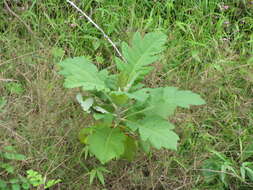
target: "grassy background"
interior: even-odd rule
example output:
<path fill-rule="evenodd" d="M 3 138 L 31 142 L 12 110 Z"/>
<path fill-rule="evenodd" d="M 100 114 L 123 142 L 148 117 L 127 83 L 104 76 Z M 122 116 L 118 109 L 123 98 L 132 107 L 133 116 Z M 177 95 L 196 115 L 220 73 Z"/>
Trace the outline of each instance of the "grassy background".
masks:
<path fill-rule="evenodd" d="M 23 176 L 26 169 L 33 169 L 38 171 L 49 178 L 61 178 L 62 182 L 51 189 L 72 190 L 86 189 L 135 190 L 156 190 L 183 189 L 187 190 L 224 189 L 243 190 L 252 189 L 253 185 L 249 179 L 244 181 L 227 174 L 228 185 L 226 188 L 219 179 L 213 182 L 207 183 L 202 174 L 202 168 L 204 161 L 213 156 L 210 149 L 223 154 L 232 161 L 234 170 L 238 171 L 243 161 L 253 162 L 253 154 L 243 160 L 244 150 L 251 145 L 253 137 L 253 1 L 187 0 L 107 0 L 78 0 L 74 1 L 79 7 L 92 17 L 97 24 L 118 44 L 123 41 L 129 41 L 136 30 L 144 33 L 158 30 L 168 34 L 168 41 L 166 50 L 161 61 L 156 64 L 156 69 L 146 80 L 146 84 L 152 87 L 169 85 L 191 90 L 200 94 L 207 102 L 206 106 L 184 110 L 178 110 L 177 114 L 171 119 L 177 127 L 177 131 L 181 139 L 177 152 L 167 151 L 156 151 L 151 155 L 147 156 L 140 153 L 132 164 L 125 161 L 114 161 L 106 166 L 111 172 L 105 176 L 106 182 L 105 188 L 96 181 L 93 185 L 89 185 L 89 171 L 100 164 L 94 159 L 84 160 L 83 147 L 79 142 L 77 138 L 78 131 L 90 122 L 89 118 L 84 117 L 83 113 L 74 98 L 78 90 L 67 90 L 62 88 L 62 78 L 58 75 L 55 64 L 66 57 L 84 55 L 88 56 L 100 67 L 106 67 L 114 64 L 113 57 L 116 53 L 100 33 L 68 4 L 62 0 L 13 0 L 7 2 L 11 10 L 15 12 L 19 19 L 12 14 L 0 0 L 0 97 L 5 99 L 7 103 L 0 111 L 0 148 L 9 145 L 15 146 L 18 151 L 28 157 L 27 161 L 14 163 L 18 168 L 18 173 Z M 29 32 L 20 19 L 27 24 L 33 32 Z M 5 173 L 1 173 L 3 177 L 8 178 Z"/>

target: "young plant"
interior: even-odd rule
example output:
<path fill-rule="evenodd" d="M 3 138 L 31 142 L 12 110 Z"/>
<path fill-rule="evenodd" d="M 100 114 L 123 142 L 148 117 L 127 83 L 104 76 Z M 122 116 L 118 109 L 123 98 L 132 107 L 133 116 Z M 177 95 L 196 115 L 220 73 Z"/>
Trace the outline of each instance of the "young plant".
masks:
<path fill-rule="evenodd" d="M 61 181 L 60 179 L 54 180 L 56 179 L 46 181 L 46 178 L 44 177 L 42 177 L 42 175 L 36 171 L 32 170 L 28 170 L 27 173 L 27 178 L 29 182 L 33 187 L 37 187 L 42 186 L 46 189 L 47 189 L 55 185 L 56 184 L 60 183 Z"/>
<path fill-rule="evenodd" d="M 23 189 L 25 190 L 30 188 L 29 181 L 28 183 L 27 179 L 21 176 L 17 176 L 16 171 L 16 169 L 13 163 L 14 162 L 20 161 L 24 161 L 26 158 L 24 155 L 17 153 L 13 146 L 7 146 L 0 150 L 0 173 L 1 175 L 6 174 L 7 177 L 8 175 L 8 180 L 4 179 L 1 176 L 0 179 L 0 190 L 10 190 Z"/>
<path fill-rule="evenodd" d="M 222 153 L 218 152 L 214 150 L 209 151 L 213 154 L 212 155 L 209 159 L 205 160 L 202 166 L 203 171 L 202 173 L 204 177 L 206 183 L 210 184 L 216 182 L 220 182 L 227 188 L 230 184 L 234 184 L 236 179 L 243 183 L 246 183 L 253 182 L 253 162 L 249 160 L 253 157 L 253 144 L 248 144 L 250 145 L 244 149 L 238 159 L 241 161 L 237 162 L 235 161 L 230 158 Z"/>
<path fill-rule="evenodd" d="M 59 73 L 65 77 L 64 86 L 67 88 L 80 88 L 89 95 L 85 97 L 81 94 L 77 94 L 76 98 L 84 111 L 92 115 L 96 121 L 94 125 L 85 127 L 81 130 L 79 138 L 85 144 L 90 155 L 94 155 L 103 164 L 113 159 L 124 158 L 130 160 L 134 158 L 136 151 L 140 148 L 148 153 L 151 147 L 158 149 L 164 148 L 173 150 L 177 150 L 178 135 L 173 131 L 174 127 L 167 119 L 172 115 L 177 107 L 189 108 L 190 105 L 201 105 L 206 102 L 198 95 L 189 91 L 180 90 L 175 87 L 145 88 L 141 82 L 144 78 L 153 68 L 151 64 L 159 60 L 159 55 L 164 49 L 167 38 L 165 34 L 157 32 L 146 34 L 143 38 L 138 32 L 134 34 L 131 46 L 124 42 L 122 44 L 122 52 L 125 62 L 115 56 L 115 60 L 118 72 L 110 75 L 107 69 L 100 70 L 85 57 L 81 57 L 69 58 L 59 63 L 61 70 Z"/>
<path fill-rule="evenodd" d="M 13 164 L 11 163 L 14 161 L 23 161 L 27 159 L 24 155 L 17 153 L 13 146 L 7 146 L 0 150 L 0 174 L 6 173 L 8 180 L 4 179 L 0 176 L 0 190 L 28 190 L 32 188 L 30 187 L 38 187 L 38 186 L 42 187 L 46 189 L 53 186 L 58 183 L 62 181 L 60 180 L 50 180 L 46 181 L 46 177 L 42 177 L 42 175 L 37 172 L 33 170 L 28 170 L 26 171 L 27 175 L 28 176 L 24 177 L 18 174 Z"/>

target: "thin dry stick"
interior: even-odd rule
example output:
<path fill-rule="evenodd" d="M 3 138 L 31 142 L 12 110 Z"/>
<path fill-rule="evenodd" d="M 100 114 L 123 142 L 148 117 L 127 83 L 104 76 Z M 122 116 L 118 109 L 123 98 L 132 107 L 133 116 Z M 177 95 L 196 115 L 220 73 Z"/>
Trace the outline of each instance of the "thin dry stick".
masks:
<path fill-rule="evenodd" d="M 84 12 L 71 1 L 69 0 L 65 0 L 69 3 L 78 11 L 84 16 L 85 16 L 85 18 L 97 28 L 109 42 L 113 47 L 119 56 L 126 62 L 126 61 L 122 54 L 121 54 L 119 50 L 113 42 L 109 37 L 110 36 L 106 35 L 104 31 Z"/>
<path fill-rule="evenodd" d="M 27 23 L 24 21 L 13 11 L 11 9 L 6 1 L 7 0 L 4 0 L 4 4 L 6 8 L 10 13 L 11 14 L 14 16 L 25 26 L 29 33 L 31 33 L 34 38 L 36 38 L 36 35 L 35 34 Z M 42 47 L 43 47 L 43 44 L 38 40 L 39 45 Z"/>
<path fill-rule="evenodd" d="M 9 63 L 18 59 L 21 59 L 25 57 L 33 54 L 38 53 L 45 50 L 46 49 L 40 49 L 38 50 L 24 54 L 20 56 L 12 58 L 12 59 L 7 60 L 3 62 L 2 63 L 0 59 L 0 66 L 4 65 L 5 64 Z"/>
<path fill-rule="evenodd" d="M 0 82 L 7 82 L 18 81 L 13 79 L 8 79 L 0 78 Z"/>

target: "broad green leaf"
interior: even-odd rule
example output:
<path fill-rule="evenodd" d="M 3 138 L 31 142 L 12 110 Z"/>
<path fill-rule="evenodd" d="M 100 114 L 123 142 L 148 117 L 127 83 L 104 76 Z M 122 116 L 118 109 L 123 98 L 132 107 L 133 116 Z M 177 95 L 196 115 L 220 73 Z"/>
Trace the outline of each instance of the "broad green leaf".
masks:
<path fill-rule="evenodd" d="M 163 47 L 167 39 L 166 35 L 160 32 L 155 32 L 147 34 L 146 34 L 143 39 L 138 31 L 134 36 L 133 39 L 131 47 L 129 47 L 126 43 L 122 42 L 122 51 L 123 55 L 127 62 L 128 63 L 125 63 L 119 60 L 116 60 L 116 64 L 118 69 L 126 76 L 124 87 L 126 87 L 126 91 L 128 91 L 135 81 L 143 78 L 143 76 L 150 72 L 151 68 L 152 69 L 149 65 L 153 63 L 159 59 L 159 58 L 158 54 L 164 49 Z"/>
<path fill-rule="evenodd" d="M 64 86 L 67 88 L 71 88 L 82 87 L 84 91 L 85 90 L 89 91 L 94 90 L 100 91 L 104 90 L 105 91 L 109 91 L 109 88 L 106 86 L 105 82 L 109 73 L 106 70 L 98 71 L 97 67 L 89 61 L 89 60 L 82 56 L 82 57 L 69 58 L 59 63 L 62 69 L 59 73 L 60 74 L 64 76 L 65 78 Z"/>
<path fill-rule="evenodd" d="M 93 98 L 89 98 L 85 100 L 83 100 L 83 98 L 81 94 L 80 93 L 76 95 L 76 98 L 79 104 L 81 105 L 82 109 L 88 113 L 90 113 L 90 109 L 92 106 L 94 102 L 94 99 Z"/>
<path fill-rule="evenodd" d="M 89 151 L 95 155 L 100 161 L 103 164 L 115 158 L 119 158 L 124 152 L 124 142 L 126 138 L 124 134 L 120 129 L 116 128 L 111 128 L 107 126 L 95 126 L 95 129 L 93 133 L 88 137 L 88 141 Z"/>
<path fill-rule="evenodd" d="M 134 121 L 131 121 L 129 120 L 125 122 L 126 125 L 130 130 L 135 132 L 138 128 L 139 126 L 139 124 Z"/>
<path fill-rule="evenodd" d="M 177 106 L 179 106 L 185 108 L 189 108 L 190 105 L 201 105 L 205 103 L 205 102 L 199 95 L 189 91 L 183 91 L 179 90 L 175 87 L 165 87 L 163 88 L 149 89 L 150 93 L 150 97 L 147 102 L 147 108 L 151 108 L 145 112 L 145 115 L 150 116 L 156 115 L 165 118 L 173 114 Z"/>
<path fill-rule="evenodd" d="M 161 118 L 157 117 L 147 117 L 145 118 L 139 122 L 139 130 L 140 136 L 143 141 L 149 141 L 154 148 L 160 149 L 163 147 L 169 149 L 176 150 L 177 148 L 177 142 L 179 138 L 176 133 L 175 133 L 171 130 L 175 127 L 167 121 Z"/>
<path fill-rule="evenodd" d="M 142 141 L 140 138 L 139 143 L 140 147 L 144 152 L 148 154 L 149 152 L 150 154 L 150 143 L 147 141 Z"/>
<path fill-rule="evenodd" d="M 126 94 L 123 92 L 118 91 L 114 91 L 110 93 L 110 96 L 113 102 L 117 105 L 122 106 L 127 103 L 129 99 L 128 98 L 127 94 Z"/>
<path fill-rule="evenodd" d="M 131 137 L 127 136 L 125 143 L 124 154 L 123 153 L 122 158 L 124 158 L 128 160 L 129 161 L 133 161 L 134 158 L 136 154 L 137 150 L 137 145 L 135 139 L 134 139 Z"/>
<path fill-rule="evenodd" d="M 110 126 L 115 118 L 112 114 L 108 113 L 109 114 L 104 114 L 104 116 L 102 120 L 103 122 L 103 124 Z"/>
<path fill-rule="evenodd" d="M 148 91 L 149 93 L 149 88 L 144 88 L 142 89 L 141 89 L 131 93 L 128 93 L 128 96 L 131 98 L 141 102 L 145 102 L 148 98 L 149 96 Z"/>
<path fill-rule="evenodd" d="M 12 184 L 11 186 L 12 190 L 20 190 L 21 188 L 19 184 Z"/>
<path fill-rule="evenodd" d="M 105 116 L 105 114 L 98 113 L 94 113 L 93 116 L 95 120 L 99 120 L 104 118 Z"/>
<path fill-rule="evenodd" d="M 111 92 L 111 95 L 114 101 L 115 98 L 117 102 L 114 102 L 120 105 L 122 105 L 126 103 L 127 103 L 128 99 L 128 98 L 133 99 L 137 101 L 144 102 L 148 99 L 149 96 L 148 91 L 149 93 L 149 88 L 145 88 L 138 90 L 134 92 L 128 93 L 129 92 L 119 91 L 115 91 Z"/>
<path fill-rule="evenodd" d="M 7 159 L 12 160 L 20 160 L 21 161 L 26 159 L 26 157 L 24 155 L 15 153 L 4 152 L 2 155 Z"/>
<path fill-rule="evenodd" d="M 189 108 L 191 104 L 192 105 L 201 105 L 205 104 L 205 101 L 197 94 L 190 91 L 178 90 L 177 88 L 173 87 L 165 87 L 164 90 L 164 98 L 166 99 L 170 99 L 170 101 L 175 103 L 178 106 L 185 108 Z"/>

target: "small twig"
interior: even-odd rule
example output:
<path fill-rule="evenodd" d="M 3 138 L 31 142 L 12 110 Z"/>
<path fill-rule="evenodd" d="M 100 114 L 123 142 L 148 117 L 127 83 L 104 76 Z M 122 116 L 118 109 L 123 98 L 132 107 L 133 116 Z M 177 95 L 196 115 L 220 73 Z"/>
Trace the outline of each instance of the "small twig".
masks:
<path fill-rule="evenodd" d="M 4 4 L 6 8 L 10 13 L 11 14 L 14 16 L 25 26 L 29 33 L 31 33 L 34 38 L 36 38 L 36 36 L 32 29 L 30 27 L 25 21 L 20 18 L 20 16 L 19 16 L 13 11 L 11 9 L 6 1 L 7 0 L 4 0 Z M 38 40 L 39 45 L 42 47 L 43 47 L 43 44 Z"/>
<path fill-rule="evenodd" d="M 18 59 L 21 59 L 25 57 L 33 54 L 38 53 L 45 50 L 46 49 L 38 49 L 40 50 L 33 51 L 22 55 L 17 57 L 15 57 L 11 59 L 7 60 L 3 62 L 0 61 L 0 66 L 4 65 L 5 64 L 9 63 Z"/>
<path fill-rule="evenodd" d="M 10 79 L 6 79 L 0 78 L 0 82 L 11 82 L 16 81 L 18 80 Z"/>
<path fill-rule="evenodd" d="M 123 56 L 120 52 L 119 50 L 114 43 L 109 37 L 110 36 L 106 35 L 102 28 L 99 27 L 89 16 L 78 7 L 71 1 L 69 0 L 65 0 L 70 4 L 78 11 L 84 16 L 85 16 L 85 18 L 97 28 L 109 42 L 113 47 L 117 53 L 122 59 L 123 60 L 126 62 L 125 58 Z"/>

